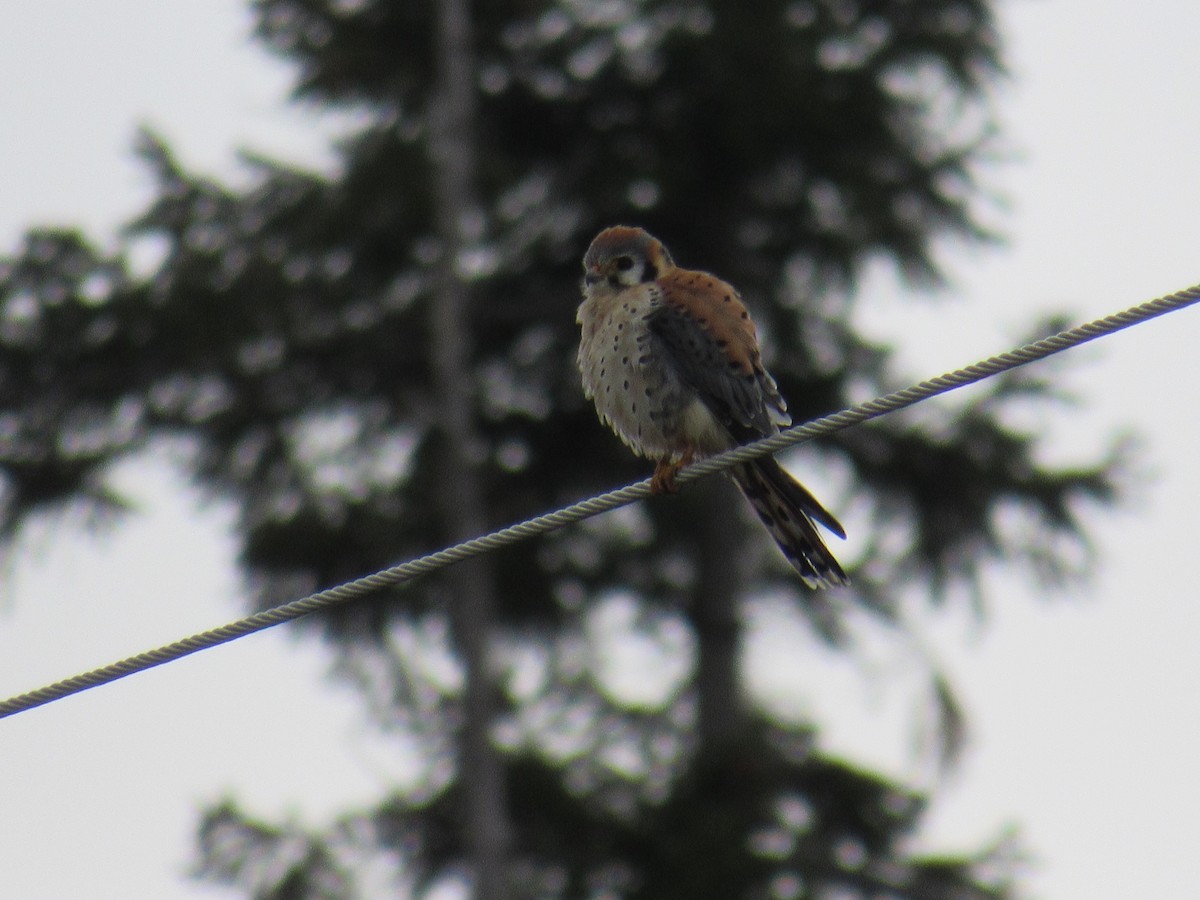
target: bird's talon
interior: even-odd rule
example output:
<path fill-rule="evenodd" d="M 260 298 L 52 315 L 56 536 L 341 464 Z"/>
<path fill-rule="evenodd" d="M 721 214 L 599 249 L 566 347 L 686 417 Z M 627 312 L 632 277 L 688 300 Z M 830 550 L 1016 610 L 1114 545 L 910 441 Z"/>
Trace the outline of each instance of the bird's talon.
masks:
<path fill-rule="evenodd" d="M 652 494 L 678 494 L 679 488 L 675 481 L 675 477 L 681 467 L 681 463 L 675 462 L 662 461 L 657 466 L 651 479 L 650 490 Z"/>
<path fill-rule="evenodd" d="M 680 470 L 691 464 L 694 458 L 694 452 L 693 448 L 688 448 L 678 460 L 660 460 L 651 479 L 651 494 L 673 494 L 678 493 L 679 489 L 675 479 Z"/>

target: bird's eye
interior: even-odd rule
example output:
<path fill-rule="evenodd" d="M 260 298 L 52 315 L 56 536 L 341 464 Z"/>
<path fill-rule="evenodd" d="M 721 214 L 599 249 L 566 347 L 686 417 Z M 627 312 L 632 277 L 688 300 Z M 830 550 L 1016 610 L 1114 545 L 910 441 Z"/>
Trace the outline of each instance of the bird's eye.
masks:
<path fill-rule="evenodd" d="M 632 257 L 628 256 L 620 256 L 615 259 L 614 264 L 619 271 L 628 271 L 633 268 L 634 264 Z"/>

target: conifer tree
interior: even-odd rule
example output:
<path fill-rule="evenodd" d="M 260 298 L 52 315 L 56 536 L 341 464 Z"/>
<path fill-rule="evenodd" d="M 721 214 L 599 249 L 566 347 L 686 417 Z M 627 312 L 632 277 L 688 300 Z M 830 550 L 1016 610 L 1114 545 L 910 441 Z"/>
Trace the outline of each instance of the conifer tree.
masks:
<path fill-rule="evenodd" d="M 185 170 L 162 140 L 144 134 L 139 152 L 157 181 L 156 199 L 128 228 L 127 241 L 159 247 L 162 261 L 144 274 L 70 229 L 33 231 L 0 265 L 0 463 L 5 533 L 64 503 L 119 510 L 106 474 L 112 462 L 169 439 L 200 488 L 236 503 L 251 607 L 263 608 L 648 474 L 601 426 L 583 399 L 573 361 L 580 254 L 600 226 L 639 223 L 668 241 L 680 263 L 711 270 L 740 287 L 764 331 L 771 366 L 798 422 L 895 385 L 889 351 L 854 332 L 849 316 L 865 263 L 888 259 L 915 284 L 937 283 L 936 241 L 987 239 L 974 213 L 979 161 L 990 140 L 985 89 L 1003 74 L 994 20 L 985 0 L 522 0 L 255 0 L 258 40 L 294 64 L 299 100 L 360 111 L 363 124 L 340 144 L 337 171 L 324 175 L 253 157 L 254 186 L 234 189 Z M 817 750 L 818 724 L 775 718 L 744 686 L 744 603 L 769 594 L 845 651 L 848 609 L 896 622 L 899 589 L 939 601 L 978 597 L 977 574 L 991 560 L 1061 578 L 1084 545 L 1078 501 L 1113 499 L 1113 461 L 1069 470 L 1039 463 L 1037 437 L 1004 424 L 1009 404 L 1052 401 L 1055 387 L 1035 372 L 995 379 L 964 403 L 871 423 L 787 458 L 842 474 L 841 506 L 869 510 L 870 531 L 846 592 L 807 593 L 771 545 L 737 519 L 727 486 L 715 479 L 309 620 L 329 640 L 338 676 L 354 683 L 381 728 L 406 730 L 422 747 L 421 777 L 318 833 L 260 819 L 231 801 L 205 811 L 199 832 L 199 873 L 258 898 L 358 896 L 365 871 L 390 865 L 405 895 L 460 881 L 480 897 L 806 897 L 1000 898 L 1012 895 L 1004 842 L 967 857 L 915 857 L 907 847 L 930 797 Z M 634 698 L 612 678 L 611 649 L 633 639 L 656 650 L 646 689 Z M 929 673 L 950 732 L 956 715 L 949 687 Z M 1019 511 L 1022 528 L 1002 528 L 999 510 Z"/>

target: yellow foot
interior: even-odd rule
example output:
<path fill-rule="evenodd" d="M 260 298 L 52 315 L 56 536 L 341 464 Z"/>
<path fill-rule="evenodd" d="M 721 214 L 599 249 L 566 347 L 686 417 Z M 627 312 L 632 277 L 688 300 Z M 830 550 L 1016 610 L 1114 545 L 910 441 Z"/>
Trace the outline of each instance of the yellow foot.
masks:
<path fill-rule="evenodd" d="M 678 463 L 674 463 L 663 461 L 658 464 L 651 479 L 650 489 L 652 494 L 672 494 L 678 492 L 678 487 L 675 482 L 675 476 L 681 467 Z"/>
<path fill-rule="evenodd" d="M 665 458 L 658 461 L 655 471 L 651 479 L 650 489 L 652 494 L 673 494 L 678 492 L 679 488 L 675 482 L 675 478 L 679 471 L 693 461 L 695 451 L 689 447 L 678 459 Z"/>

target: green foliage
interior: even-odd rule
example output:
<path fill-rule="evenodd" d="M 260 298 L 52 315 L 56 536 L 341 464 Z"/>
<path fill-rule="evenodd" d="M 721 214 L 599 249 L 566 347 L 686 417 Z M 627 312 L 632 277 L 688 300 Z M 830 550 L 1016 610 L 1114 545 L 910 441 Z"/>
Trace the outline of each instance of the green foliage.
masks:
<path fill-rule="evenodd" d="M 744 743 L 721 759 L 707 758 L 673 785 L 670 797 L 658 804 L 629 803 L 625 785 L 614 784 L 585 804 L 542 760 L 515 756 L 509 762 L 510 811 L 522 838 L 519 866 L 523 884 L 516 896 L 618 896 L 648 900 L 691 900 L 698 897 L 903 897 L 918 900 L 997 900 L 1011 895 L 1007 872 L 1013 865 L 1013 849 L 1006 840 L 968 859 L 912 855 L 905 850 L 919 823 L 927 801 L 871 773 L 814 754 L 803 735 L 751 730 Z M 421 806 L 399 795 L 317 837 L 290 826 L 273 826 L 251 820 L 229 802 L 208 812 L 200 834 L 208 874 L 246 886 L 255 898 L 365 896 L 347 861 L 400 856 L 413 861 L 405 870 L 417 895 L 434 888 L 466 853 L 461 837 L 461 797 L 454 787 Z M 288 885 L 301 880 L 309 892 L 291 893 Z M 333 882 L 342 894 L 322 892 Z M 274 881 L 262 876 L 273 868 Z"/>
<path fill-rule="evenodd" d="M 824 2 L 489 0 L 475 4 L 480 204 L 465 224 L 471 240 L 453 263 L 471 286 L 471 386 L 488 518 L 496 526 L 647 474 L 600 426 L 582 398 L 573 362 L 579 253 L 601 225 L 642 224 L 665 239 L 682 265 L 706 267 L 741 287 L 768 340 L 771 367 L 798 420 L 846 406 L 850 395 L 885 390 L 889 352 L 848 330 L 845 313 L 865 263 L 885 258 L 918 283 L 937 281 L 936 242 L 987 237 L 972 212 L 977 166 L 990 138 L 983 90 L 1002 73 L 990 7 L 984 0 Z M 339 170 L 325 176 L 254 158 L 255 186 L 236 191 L 184 171 L 161 140 L 145 134 L 139 151 L 157 180 L 157 199 L 127 230 L 129 248 L 158 258 L 147 275 L 68 232 L 34 232 L 0 267 L 0 463 L 4 533 L 66 500 L 120 508 L 104 478 L 111 461 L 171 439 L 198 486 L 237 503 L 243 562 L 260 608 L 442 546 L 452 529 L 434 513 L 441 453 L 427 314 L 445 241 L 437 232 L 428 121 L 436 103 L 432 0 L 257 0 L 258 37 L 297 66 L 298 96 L 312 103 L 361 109 L 366 124 L 342 142 Z M 735 897 L 1010 897 L 1004 855 L 916 860 L 903 849 L 928 799 L 814 752 L 808 730 L 789 729 L 752 710 L 727 709 L 739 739 L 714 745 L 696 731 L 711 638 L 700 611 L 705 590 L 726 606 L 767 587 L 788 597 L 832 643 L 844 638 L 843 620 L 826 598 L 806 594 L 781 560 L 749 551 L 719 487 L 708 485 L 512 549 L 496 559 L 512 865 L 515 896 Z M 1038 464 L 1038 437 L 1004 425 L 1004 410 L 1054 398 L 1051 385 L 1016 376 L 993 382 L 958 412 L 877 421 L 822 444 L 874 521 L 850 600 L 891 622 L 900 586 L 937 597 L 974 582 L 989 559 L 1056 574 L 1085 546 L 1078 503 L 1113 499 L 1113 460 L 1062 470 Z M 427 753 L 425 781 L 321 835 L 256 822 L 230 803 L 208 812 L 201 834 L 201 872 L 263 898 L 348 896 L 366 846 L 400 859 L 415 892 L 450 877 L 466 863 L 452 742 L 460 696 L 454 678 L 434 677 L 433 657 L 455 658 L 444 633 L 445 584 L 437 578 L 321 617 L 343 676 L 357 682 L 381 725 L 411 730 Z M 637 632 L 682 664 L 653 702 L 636 704 L 606 683 L 596 660 L 595 608 L 613 597 L 632 604 Z M 1030 527 L 1015 535 L 997 523 L 1004 510 L 1017 510 Z M 936 680 L 941 706 L 955 710 L 951 693 Z M 733 614 L 723 639 L 738 644 Z"/>

